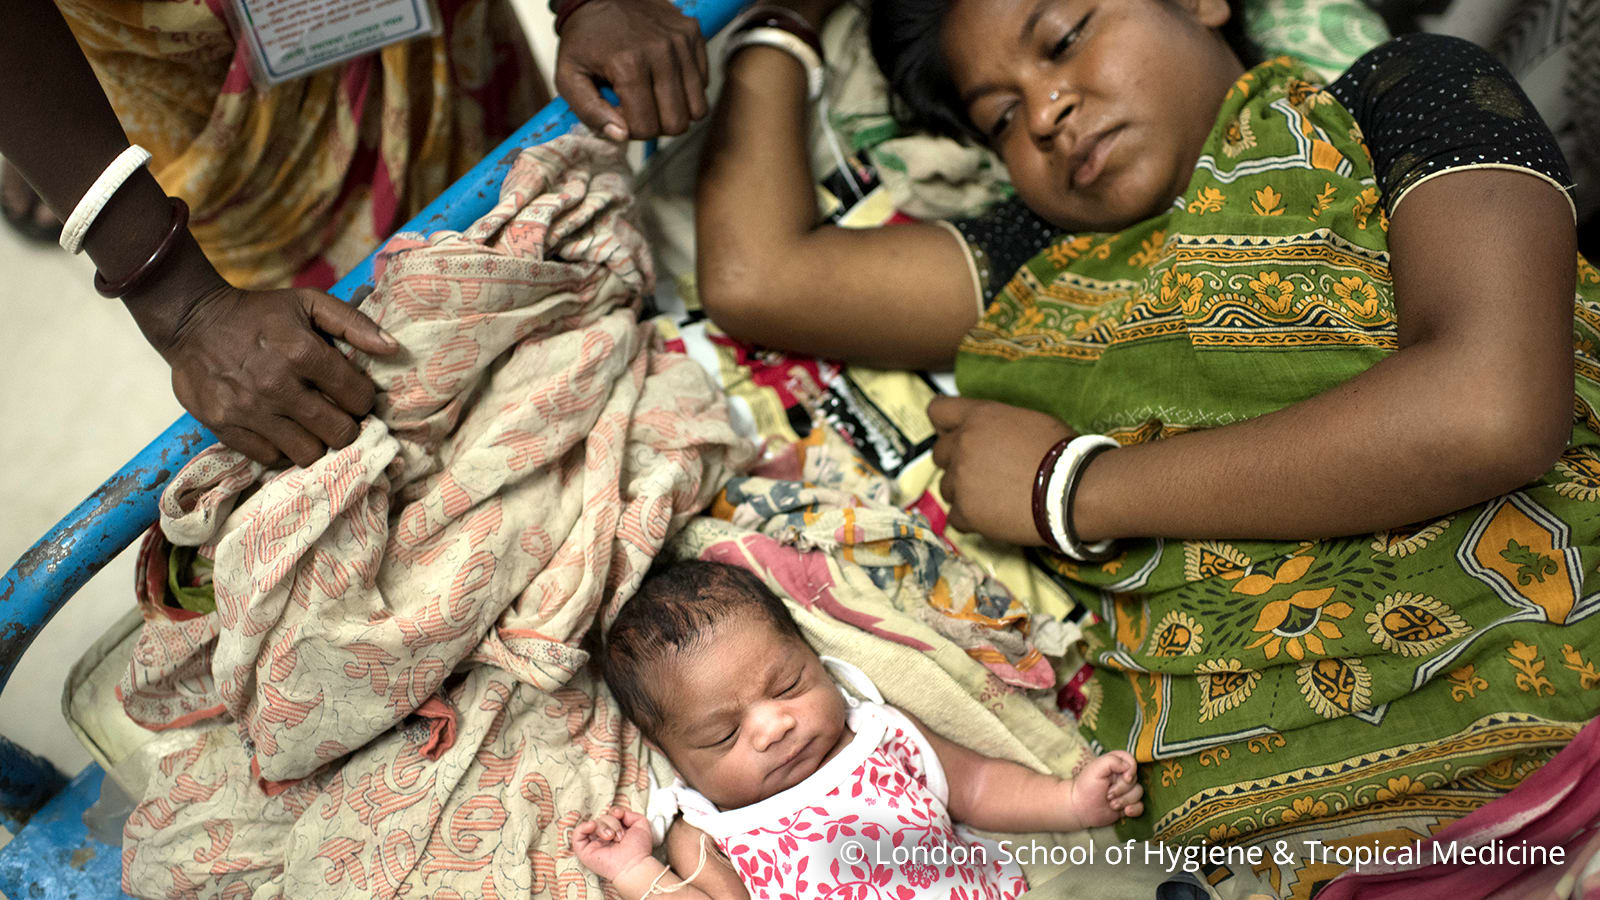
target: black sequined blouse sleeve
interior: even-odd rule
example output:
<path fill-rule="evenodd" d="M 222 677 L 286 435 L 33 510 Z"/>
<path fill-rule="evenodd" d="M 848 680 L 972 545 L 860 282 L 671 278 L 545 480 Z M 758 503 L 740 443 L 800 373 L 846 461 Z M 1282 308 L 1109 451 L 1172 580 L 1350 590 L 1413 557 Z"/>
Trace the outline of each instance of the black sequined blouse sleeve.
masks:
<path fill-rule="evenodd" d="M 1015 196 L 979 216 L 950 222 L 965 240 L 981 289 L 984 309 L 989 305 L 1014 274 L 1031 258 L 1048 247 L 1062 231 L 1032 212 Z"/>
<path fill-rule="evenodd" d="M 1482 48 L 1466 40 L 1437 34 L 1415 34 L 1393 39 L 1361 57 L 1327 89 L 1356 119 L 1369 149 L 1386 210 L 1392 214 L 1407 192 L 1425 179 L 1450 170 L 1476 167 L 1521 168 L 1546 177 L 1567 191 L 1573 182 L 1556 140 L 1510 72 Z"/>

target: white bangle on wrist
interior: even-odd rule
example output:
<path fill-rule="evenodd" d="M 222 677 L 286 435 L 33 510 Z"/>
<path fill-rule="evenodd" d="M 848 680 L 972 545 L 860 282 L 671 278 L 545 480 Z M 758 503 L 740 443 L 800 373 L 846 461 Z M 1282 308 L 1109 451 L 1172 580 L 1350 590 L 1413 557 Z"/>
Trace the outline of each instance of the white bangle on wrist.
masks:
<path fill-rule="evenodd" d="M 61 247 L 73 255 L 81 252 L 86 234 L 111 198 L 134 172 L 148 163 L 152 155 L 136 143 L 120 153 L 94 182 L 64 222 L 59 241 Z"/>
<path fill-rule="evenodd" d="M 1077 437 L 1069 442 L 1052 467 L 1046 486 L 1045 507 L 1051 537 L 1062 553 L 1081 562 L 1100 561 L 1111 557 L 1115 541 L 1108 539 L 1087 545 L 1076 538 L 1068 520 L 1068 500 L 1074 491 L 1087 461 L 1100 452 L 1120 446 L 1115 440 L 1106 436 L 1090 434 Z"/>
<path fill-rule="evenodd" d="M 787 52 L 801 64 L 807 75 L 808 101 L 816 101 L 822 94 L 825 78 L 825 71 L 822 60 L 807 42 L 783 29 L 772 27 L 755 27 L 739 32 L 731 37 L 724 53 L 724 61 L 730 59 L 740 50 L 749 46 L 767 46 Z"/>

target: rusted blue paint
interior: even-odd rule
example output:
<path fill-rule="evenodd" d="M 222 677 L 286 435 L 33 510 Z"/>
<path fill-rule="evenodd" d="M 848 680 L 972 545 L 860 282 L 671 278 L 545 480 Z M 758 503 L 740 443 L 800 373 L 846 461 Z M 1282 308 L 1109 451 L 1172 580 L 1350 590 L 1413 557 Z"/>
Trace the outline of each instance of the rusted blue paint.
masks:
<path fill-rule="evenodd" d="M 178 420 L 62 520 L 21 557 L 0 582 L 0 691 L 5 685 L 22 653 L 53 615 L 88 579 L 144 532 L 156 520 L 157 500 L 170 477 L 200 450 L 216 441 L 213 435 L 187 414 Z M 498 199 L 499 186 L 521 150 L 569 132 L 578 122 L 564 99 L 558 97 L 399 230 L 429 234 L 442 229 L 463 227 L 487 213 Z M 729 22 L 746 0 L 675 0 L 682 11 L 697 18 L 705 34 L 713 34 Z M 329 291 L 347 301 L 357 290 L 370 284 L 375 252 Z"/>
<path fill-rule="evenodd" d="M 27 551 L 0 580 L 0 690 L 5 685 L 23 652 L 56 611 L 96 572 L 134 540 L 156 519 L 156 503 L 160 490 L 183 463 L 216 439 L 189 416 L 179 419 L 80 504 Z"/>
<path fill-rule="evenodd" d="M 0 850 L 0 894 L 15 900 L 44 897 L 50 900 L 97 900 L 125 897 L 120 888 L 121 848 L 92 840 L 83 821 L 83 812 L 98 799 L 104 771 L 92 764 L 34 815 L 28 826 Z"/>
<path fill-rule="evenodd" d="M 66 778 L 49 761 L 26 750 L 0 735 L 0 824 L 16 834 L 26 820 L 47 800 L 66 784 Z"/>

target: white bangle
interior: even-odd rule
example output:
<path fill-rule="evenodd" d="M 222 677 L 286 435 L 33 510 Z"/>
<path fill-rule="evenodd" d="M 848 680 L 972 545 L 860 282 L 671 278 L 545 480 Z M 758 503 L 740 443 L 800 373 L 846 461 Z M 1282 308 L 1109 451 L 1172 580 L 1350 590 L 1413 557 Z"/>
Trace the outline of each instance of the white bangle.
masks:
<path fill-rule="evenodd" d="M 60 247 L 75 255 L 80 252 L 87 232 L 110 199 L 133 173 L 148 163 L 152 155 L 139 145 L 132 145 L 119 154 L 101 174 L 77 204 L 66 220 L 59 238 Z"/>
<path fill-rule="evenodd" d="M 783 29 L 771 27 L 754 27 L 731 36 L 724 54 L 725 62 L 741 49 L 754 45 L 767 46 L 787 52 L 801 63 L 807 74 L 808 100 L 814 102 L 821 96 L 824 86 L 825 70 L 821 59 L 813 48 L 802 39 Z"/>
<path fill-rule="evenodd" d="M 1076 539 L 1068 525 L 1067 502 L 1087 461 L 1100 451 L 1118 447 L 1118 442 L 1108 436 L 1091 434 L 1078 436 L 1069 442 L 1052 467 L 1046 487 L 1045 506 L 1051 536 L 1059 549 L 1066 555 L 1082 562 L 1100 561 L 1109 558 L 1115 541 L 1108 539 L 1088 545 Z"/>

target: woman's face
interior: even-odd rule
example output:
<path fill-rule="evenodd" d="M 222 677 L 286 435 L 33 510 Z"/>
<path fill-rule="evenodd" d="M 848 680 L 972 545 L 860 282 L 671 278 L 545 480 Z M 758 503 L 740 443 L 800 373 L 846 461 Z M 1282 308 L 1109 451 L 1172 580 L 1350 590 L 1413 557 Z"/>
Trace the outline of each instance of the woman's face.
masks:
<path fill-rule="evenodd" d="M 1114 231 L 1163 211 L 1185 188 L 1225 94 L 1244 68 L 1215 30 L 1230 17 L 1227 0 L 954 0 L 942 30 L 942 47 L 969 118 L 1006 164 L 1021 200 L 1045 219 L 1067 230 Z"/>

